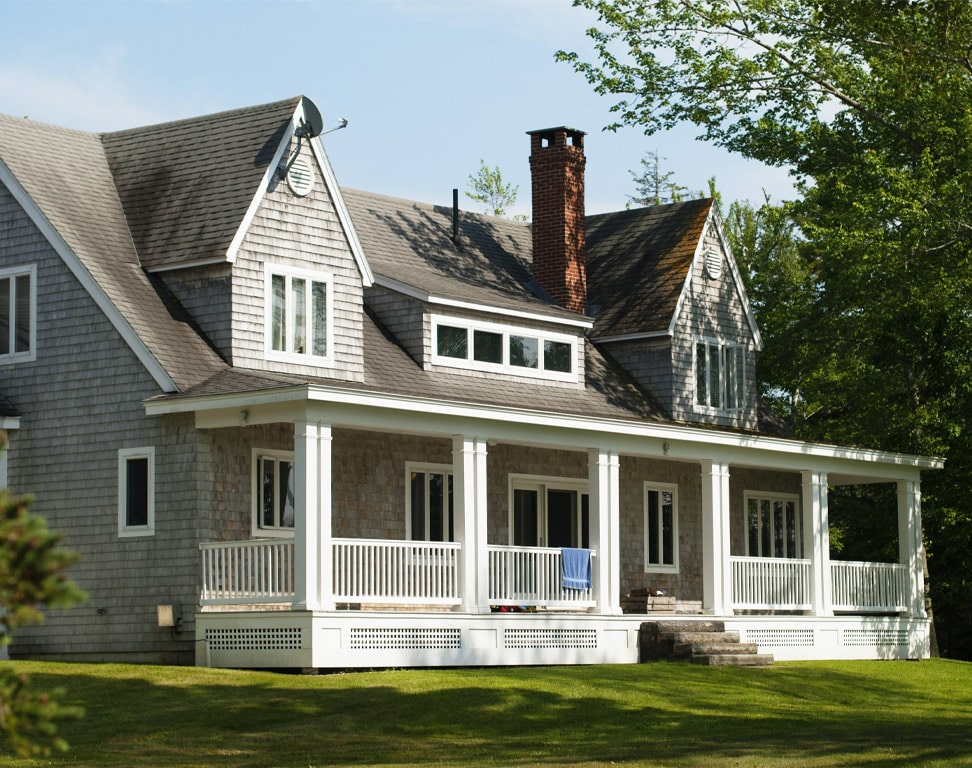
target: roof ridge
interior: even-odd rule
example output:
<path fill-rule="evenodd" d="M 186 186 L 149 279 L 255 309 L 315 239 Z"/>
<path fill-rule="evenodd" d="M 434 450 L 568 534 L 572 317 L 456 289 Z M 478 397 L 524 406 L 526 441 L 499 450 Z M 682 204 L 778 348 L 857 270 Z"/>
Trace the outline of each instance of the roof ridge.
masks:
<path fill-rule="evenodd" d="M 181 127 L 188 124 L 205 122 L 217 119 L 223 119 L 234 114 L 245 114 L 258 111 L 281 108 L 285 105 L 293 104 L 295 111 L 297 105 L 304 96 L 299 94 L 298 96 L 257 105 L 236 108 L 155 123 L 112 131 L 98 132 L 97 135 L 103 138 L 112 137 L 118 137 L 145 131 L 149 131 L 172 127 Z"/>

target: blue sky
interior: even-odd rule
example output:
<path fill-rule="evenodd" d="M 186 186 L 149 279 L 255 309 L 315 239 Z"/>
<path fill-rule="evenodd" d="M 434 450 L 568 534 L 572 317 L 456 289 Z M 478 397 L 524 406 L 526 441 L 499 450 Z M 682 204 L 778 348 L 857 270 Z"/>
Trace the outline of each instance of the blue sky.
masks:
<path fill-rule="evenodd" d="M 586 131 L 588 213 L 622 209 L 634 190 L 630 173 L 647 151 L 657 151 L 680 184 L 700 191 L 714 175 L 726 199 L 761 200 L 763 188 L 777 201 L 793 195 L 787 173 L 748 162 L 696 141 L 691 127 L 647 138 L 634 128 L 612 133 L 601 131 L 610 120 L 611 99 L 596 96 L 581 76 L 552 57 L 557 49 L 589 51 L 584 31 L 595 20 L 566 0 L 133 0 L 125 2 L 0 0 L 0 112 L 84 130 L 111 131 L 304 95 L 316 102 L 329 128 L 344 116 L 350 126 L 323 138 L 326 149 L 341 185 L 434 203 L 449 204 L 454 186 L 464 191 L 481 158 L 519 187 L 517 212 L 530 213 L 528 130 L 565 125 Z M 475 210 L 476 204 L 462 196 L 463 206 Z"/>

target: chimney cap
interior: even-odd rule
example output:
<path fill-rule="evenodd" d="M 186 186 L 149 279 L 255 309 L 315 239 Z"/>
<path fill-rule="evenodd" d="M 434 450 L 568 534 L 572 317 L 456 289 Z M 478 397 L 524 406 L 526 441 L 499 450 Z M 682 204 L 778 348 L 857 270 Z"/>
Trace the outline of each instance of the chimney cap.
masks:
<path fill-rule="evenodd" d="M 572 136 L 585 136 L 587 132 L 565 126 L 557 127 L 527 131 L 526 133 L 531 136 L 538 135 L 542 137 L 552 136 L 554 134 L 560 132 L 564 132 Z"/>

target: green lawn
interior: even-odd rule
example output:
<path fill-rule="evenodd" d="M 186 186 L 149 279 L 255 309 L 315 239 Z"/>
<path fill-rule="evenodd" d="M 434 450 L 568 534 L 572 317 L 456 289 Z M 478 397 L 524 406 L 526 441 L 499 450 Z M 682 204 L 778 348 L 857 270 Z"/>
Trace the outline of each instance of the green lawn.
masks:
<path fill-rule="evenodd" d="M 936 660 L 919 662 L 842 662 L 778 663 L 770 669 L 707 668 L 668 663 L 622 666 L 380 671 L 314 676 L 153 666 L 22 663 L 38 688 L 63 687 L 68 701 L 85 707 L 86 718 L 61 726 L 71 752 L 49 760 L 24 761 L 0 756 L 0 768 L 49 765 L 106 766 L 173 766 L 498 765 L 823 766 L 972 765 L 972 663 Z"/>

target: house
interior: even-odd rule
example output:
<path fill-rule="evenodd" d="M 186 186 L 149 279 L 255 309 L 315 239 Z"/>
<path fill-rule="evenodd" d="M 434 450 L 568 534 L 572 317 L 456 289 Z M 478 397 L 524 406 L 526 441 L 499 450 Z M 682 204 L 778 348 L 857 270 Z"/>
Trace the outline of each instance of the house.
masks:
<path fill-rule="evenodd" d="M 290 668 L 636 662 L 641 625 L 677 611 L 688 621 L 717 618 L 776 658 L 910 658 L 928 655 L 929 624 L 923 607 L 920 476 L 941 460 L 801 441 L 786 435 L 760 405 L 754 373 L 761 338 L 714 204 L 708 200 L 584 216 L 584 133 L 564 127 L 528 133 L 533 183 L 532 225 L 339 187 L 325 153 L 317 107 L 299 98 L 121 132 L 93 134 L 11 117 L 0 117 L 0 420 L 9 442 L 0 469 L 12 492 L 34 494 L 34 507 L 82 558 L 72 576 L 91 595 L 84 605 L 55 611 L 14 638 L 11 656 Z M 829 559 L 828 486 L 889 483 L 897 488 L 898 563 L 859 563 Z"/>

